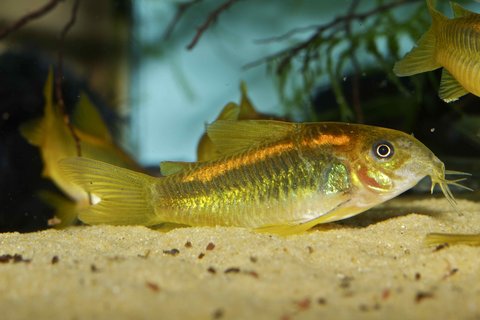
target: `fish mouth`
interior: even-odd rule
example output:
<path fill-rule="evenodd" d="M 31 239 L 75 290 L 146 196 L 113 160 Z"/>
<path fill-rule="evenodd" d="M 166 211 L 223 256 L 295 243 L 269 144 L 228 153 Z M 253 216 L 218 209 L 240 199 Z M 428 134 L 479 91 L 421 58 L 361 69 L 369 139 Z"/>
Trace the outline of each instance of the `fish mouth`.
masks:
<path fill-rule="evenodd" d="M 449 170 L 445 170 L 445 164 L 435 157 L 435 164 L 433 172 L 430 176 L 432 184 L 431 185 L 431 193 L 433 193 L 435 186 L 438 184 L 443 194 L 449 203 L 455 211 L 461 214 L 461 212 L 458 208 L 457 202 L 454 196 L 449 187 L 451 185 L 455 186 L 462 189 L 472 191 L 474 190 L 470 188 L 459 183 L 467 179 L 468 178 L 462 178 L 450 180 L 446 179 L 446 175 L 471 176 L 471 174 L 469 173 L 458 171 Z"/>

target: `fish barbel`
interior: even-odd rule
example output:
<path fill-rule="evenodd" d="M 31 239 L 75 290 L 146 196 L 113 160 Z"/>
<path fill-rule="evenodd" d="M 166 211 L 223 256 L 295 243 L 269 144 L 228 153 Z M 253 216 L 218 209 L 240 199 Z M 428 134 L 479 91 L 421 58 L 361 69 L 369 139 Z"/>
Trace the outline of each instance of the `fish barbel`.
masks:
<path fill-rule="evenodd" d="M 432 24 L 429 30 L 419 40 L 416 47 L 411 51 L 400 61 L 395 64 L 393 71 L 399 76 L 408 76 L 433 70 L 443 67 L 442 76 L 439 91 L 440 98 L 447 102 L 453 101 L 470 92 L 476 96 L 480 96 L 480 14 L 469 11 L 452 2 L 451 4 L 454 15 L 454 19 L 449 19 L 434 8 L 433 0 L 427 0 L 427 6 L 432 18 Z"/>
<path fill-rule="evenodd" d="M 88 224 L 139 225 L 153 226 L 168 223 L 195 226 L 241 226 L 272 233 L 284 234 L 299 233 L 319 224 L 351 217 L 396 196 L 415 185 L 419 180 L 428 175 L 432 178 L 432 187 L 438 183 L 449 202 L 455 207 L 455 201 L 447 184 L 458 184 L 458 180 L 446 181 L 444 165 L 429 149 L 411 135 L 391 129 L 362 125 L 342 123 L 295 123 L 266 120 L 220 121 L 214 123 L 207 128 L 207 133 L 217 149 L 222 152 L 222 156 L 210 161 L 193 163 L 171 162 L 162 166 L 162 172 L 167 176 L 157 178 L 86 158 L 68 158 L 59 162 L 66 176 L 85 190 L 97 196 L 100 201 L 80 212 L 79 219 Z"/>

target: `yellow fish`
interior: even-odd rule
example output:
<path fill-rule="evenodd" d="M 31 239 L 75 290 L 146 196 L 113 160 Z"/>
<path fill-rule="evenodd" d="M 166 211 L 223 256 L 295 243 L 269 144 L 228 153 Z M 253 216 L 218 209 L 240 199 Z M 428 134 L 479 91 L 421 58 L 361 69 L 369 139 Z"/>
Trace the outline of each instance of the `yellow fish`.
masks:
<path fill-rule="evenodd" d="M 68 180 L 60 169 L 58 163 L 60 159 L 77 156 L 75 142 L 58 107 L 53 104 L 53 73 L 50 72 L 47 79 L 44 90 L 45 108 L 43 117 L 23 124 L 20 129 L 23 136 L 33 145 L 39 147 L 44 165 L 42 176 L 49 178 L 72 200 L 78 204 L 85 205 L 88 201 L 88 195 L 77 185 Z M 141 167 L 127 154 L 115 144 L 110 133 L 98 112 L 85 95 L 82 95 L 72 117 L 76 133 L 79 137 L 83 156 L 104 161 L 119 166 L 141 171 Z M 72 208 L 76 205 L 65 200 L 61 201 L 60 197 L 43 192 L 40 197 L 50 200 L 55 204 L 61 204 L 56 214 L 60 216 L 64 223 L 68 220 L 67 224 L 73 221 Z"/>
<path fill-rule="evenodd" d="M 411 51 L 400 61 L 395 64 L 393 71 L 398 76 L 408 76 L 433 70 L 443 67 L 442 76 L 439 91 L 440 98 L 447 102 L 453 101 L 470 92 L 480 97 L 480 14 L 469 11 L 455 3 L 451 3 L 455 18 L 449 19 L 434 8 L 433 0 L 427 0 L 427 6 L 432 18 L 432 24 L 429 30 L 419 40 L 416 47 Z"/>
<path fill-rule="evenodd" d="M 449 202 L 455 207 L 455 201 L 447 184 L 459 185 L 458 181 L 445 180 L 445 173 L 459 173 L 445 171 L 443 163 L 425 146 L 411 135 L 391 129 L 346 123 L 296 123 L 265 120 L 219 121 L 214 123 L 207 128 L 208 135 L 222 156 L 210 161 L 194 163 L 170 163 L 164 177 L 157 178 L 86 158 L 72 158 L 63 160 L 59 163 L 68 178 L 86 191 L 98 196 L 99 202 L 82 210 L 79 216 L 80 220 L 88 224 L 137 225 L 153 226 L 168 223 L 194 226 L 240 226 L 273 233 L 288 234 L 303 232 L 318 224 L 348 218 L 396 196 L 415 185 L 419 180 L 428 175 L 432 178 L 432 188 L 438 183 Z"/>
<path fill-rule="evenodd" d="M 231 102 L 224 106 L 224 107 L 218 116 L 215 121 L 222 120 L 256 120 L 260 119 L 269 120 L 280 120 L 280 118 L 275 116 L 258 112 L 248 96 L 246 84 L 242 82 L 240 86 L 241 94 L 240 104 L 238 104 Z M 207 133 L 202 135 L 197 147 L 197 161 L 202 161 L 213 160 L 222 154 L 215 149 L 214 145 Z"/>
<path fill-rule="evenodd" d="M 425 240 L 428 245 L 454 244 L 463 244 L 467 245 L 480 246 L 480 234 L 452 234 L 436 233 L 432 233 L 427 235 Z"/>

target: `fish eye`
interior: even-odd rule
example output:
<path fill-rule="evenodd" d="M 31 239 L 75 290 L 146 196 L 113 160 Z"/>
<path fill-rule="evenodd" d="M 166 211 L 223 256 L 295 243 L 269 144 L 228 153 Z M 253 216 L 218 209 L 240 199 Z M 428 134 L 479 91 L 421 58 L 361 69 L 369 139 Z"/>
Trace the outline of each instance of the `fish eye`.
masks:
<path fill-rule="evenodd" d="M 376 158 L 381 159 L 387 159 L 392 157 L 394 153 L 394 149 L 391 143 L 390 143 L 386 141 L 382 141 L 375 143 L 373 146 L 373 150 L 372 150 Z"/>

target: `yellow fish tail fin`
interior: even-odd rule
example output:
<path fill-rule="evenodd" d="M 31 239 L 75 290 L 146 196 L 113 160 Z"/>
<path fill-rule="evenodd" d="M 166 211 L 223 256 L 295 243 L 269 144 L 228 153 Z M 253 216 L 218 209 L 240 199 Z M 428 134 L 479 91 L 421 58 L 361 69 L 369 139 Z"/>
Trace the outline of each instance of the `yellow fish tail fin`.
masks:
<path fill-rule="evenodd" d="M 441 66 L 436 60 L 435 52 L 436 48 L 436 34 L 439 25 L 443 24 L 448 18 L 434 8 L 434 4 L 432 0 L 427 0 L 427 4 L 432 20 L 432 25 L 428 31 L 422 36 L 415 47 L 401 60 L 394 65 L 393 71 L 398 76 L 409 76 L 420 73 L 431 71 L 440 68 Z"/>
<path fill-rule="evenodd" d="M 401 60 L 394 64 L 393 72 L 398 76 L 409 76 L 434 70 L 439 68 L 442 66 L 435 60 L 435 41 L 436 43 L 435 34 L 432 27 L 421 38 L 415 47 Z"/>
<path fill-rule="evenodd" d="M 155 178 L 141 173 L 111 165 L 103 162 L 91 159 L 90 158 L 67 158 L 60 161 L 60 168 L 64 171 L 65 175 L 75 183 L 83 188 L 86 192 L 90 193 L 93 204 L 79 211 L 79 219 L 83 222 L 89 224 L 134 225 L 144 225 L 148 226 L 162 223 L 156 217 L 153 201 Z"/>

